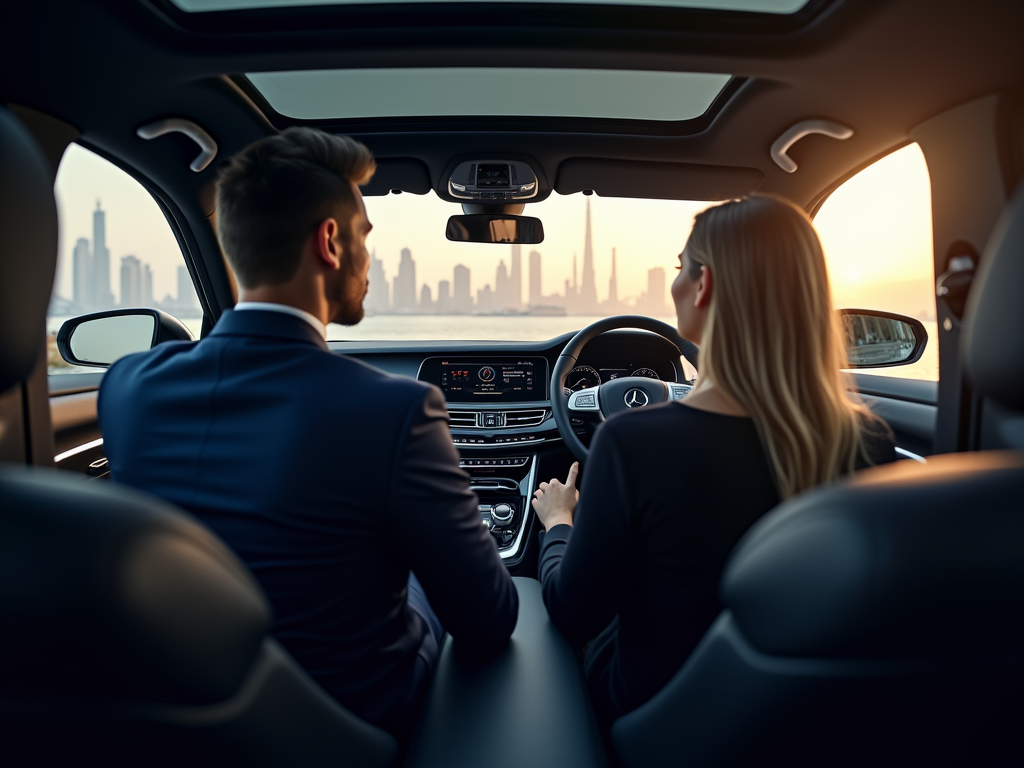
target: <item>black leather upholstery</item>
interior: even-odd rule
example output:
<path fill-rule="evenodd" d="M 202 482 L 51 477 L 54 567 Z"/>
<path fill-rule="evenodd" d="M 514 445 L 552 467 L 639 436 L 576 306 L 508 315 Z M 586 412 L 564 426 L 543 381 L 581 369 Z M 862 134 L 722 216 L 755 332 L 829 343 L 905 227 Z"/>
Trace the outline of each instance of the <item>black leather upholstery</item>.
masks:
<path fill-rule="evenodd" d="M 864 472 L 844 485 L 806 493 L 754 527 L 736 548 L 720 585 L 721 596 L 745 637 L 761 651 L 779 656 L 890 658 L 949 653 L 1010 653 L 1024 651 L 1024 486 L 1024 454 L 994 452 L 933 457 L 923 466 L 911 461 Z"/>
<path fill-rule="evenodd" d="M 540 583 L 534 579 L 514 578 L 519 598 L 518 621 L 509 644 L 496 659 L 483 665 L 456 655 L 452 643 L 444 644 L 423 716 L 406 761 L 407 768 L 564 768 L 571 766 L 598 768 L 607 764 L 601 740 L 575 652 L 550 621 L 544 606 Z"/>
<path fill-rule="evenodd" d="M 738 545 L 722 580 L 721 595 L 727 608 L 679 673 L 652 701 L 614 723 L 611 736 L 624 766 L 677 765 L 1018 765 L 1024 757 L 1024 651 L 1024 567 L 1024 454 L 980 453 L 935 457 L 924 466 L 908 462 L 872 469 L 845 483 L 800 496 L 759 522 Z"/>
<path fill-rule="evenodd" d="M 43 154 L 26 130 L 9 112 L 0 107 L 0 394 L 29 375 L 41 350 L 47 309 L 56 268 L 57 236 L 57 216 L 51 181 L 52 175 Z"/>
<path fill-rule="evenodd" d="M 386 766 L 394 762 L 399 747 L 391 736 L 362 722 L 327 696 L 266 633 L 271 613 L 256 583 L 234 555 L 200 524 L 147 495 L 103 483 L 84 482 L 55 471 L 0 470 L 0 605 L 3 737 L 0 746 L 4 765 L 32 764 L 173 765 L 181 763 L 259 765 L 336 765 L 349 758 L 361 765 Z"/>
<path fill-rule="evenodd" d="M 978 393 L 991 398 L 1009 408 L 1024 412 L 1024 184 L 1022 184 L 1000 218 L 983 254 L 967 302 L 964 321 L 963 354 L 968 374 Z"/>
<path fill-rule="evenodd" d="M 168 505 L 143 494 L 104 483 L 75 482 L 57 473 L 4 471 L 0 476 L 0 572 L 4 573 L 0 590 L 4 651 L 2 664 L 5 695 L 123 700 L 143 698 L 174 702 L 208 702 L 222 700 L 237 690 L 254 661 L 270 623 L 270 609 L 253 579 L 235 557 L 209 532 Z"/>

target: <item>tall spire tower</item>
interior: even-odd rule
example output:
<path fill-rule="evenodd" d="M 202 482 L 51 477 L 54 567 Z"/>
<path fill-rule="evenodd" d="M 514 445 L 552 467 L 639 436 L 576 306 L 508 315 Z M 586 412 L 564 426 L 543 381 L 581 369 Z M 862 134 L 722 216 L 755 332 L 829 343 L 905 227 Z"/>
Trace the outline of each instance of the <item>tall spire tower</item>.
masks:
<path fill-rule="evenodd" d="M 93 291 L 94 308 L 105 309 L 114 307 L 114 298 L 110 288 L 110 255 L 106 244 L 105 221 L 105 213 L 101 207 L 101 201 L 97 199 L 96 208 L 93 214 L 93 239 L 92 260 L 94 284 Z"/>
<path fill-rule="evenodd" d="M 596 312 L 598 307 L 593 258 L 591 214 L 590 201 L 588 197 L 586 204 L 586 214 L 585 237 L 581 286 L 579 296 L 580 309 L 586 313 Z"/>
<path fill-rule="evenodd" d="M 617 288 L 617 280 L 616 249 L 612 248 L 612 253 L 611 276 L 609 282 L 608 304 L 613 309 L 618 305 Z"/>

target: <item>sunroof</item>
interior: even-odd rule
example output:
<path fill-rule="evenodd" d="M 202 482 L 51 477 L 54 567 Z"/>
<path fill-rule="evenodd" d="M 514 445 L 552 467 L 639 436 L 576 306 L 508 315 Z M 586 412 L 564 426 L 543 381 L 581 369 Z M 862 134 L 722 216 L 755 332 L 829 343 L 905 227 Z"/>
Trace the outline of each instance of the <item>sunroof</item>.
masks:
<path fill-rule="evenodd" d="M 522 117 L 563 117 L 676 121 L 687 120 L 702 116 L 732 77 L 726 74 L 624 70 L 509 68 L 393 68 L 251 73 L 246 77 L 275 111 L 287 117 L 307 120 L 364 118 L 461 116 Z"/>
<path fill-rule="evenodd" d="M 778 14 L 791 14 L 803 8 L 811 0 L 548 0 L 552 2 L 562 2 L 585 4 L 670 7 L 685 9 L 699 9 L 738 12 L 754 12 Z M 438 2 L 439 0 L 171 0 L 181 10 L 192 13 L 205 12 L 311 6 L 368 5 L 401 2 Z M 474 3 L 490 2 L 494 0 L 440 0 L 444 2 L 463 2 Z"/>

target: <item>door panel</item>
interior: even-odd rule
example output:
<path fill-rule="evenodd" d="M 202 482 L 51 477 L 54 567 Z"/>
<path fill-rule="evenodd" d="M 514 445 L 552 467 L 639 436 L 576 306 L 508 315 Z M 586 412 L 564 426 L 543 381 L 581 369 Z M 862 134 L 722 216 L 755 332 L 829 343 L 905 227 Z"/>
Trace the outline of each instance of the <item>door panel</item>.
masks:
<path fill-rule="evenodd" d="M 875 414 L 886 420 L 894 432 L 897 447 L 921 456 L 932 454 L 937 415 L 937 382 L 932 382 L 853 373 L 853 377 L 864 401 Z"/>
<path fill-rule="evenodd" d="M 97 477 L 106 475 L 106 468 L 100 462 L 105 459 L 103 452 L 102 439 L 97 417 L 97 390 L 50 396 L 51 421 L 53 426 L 55 450 L 55 463 L 57 468 Z"/>

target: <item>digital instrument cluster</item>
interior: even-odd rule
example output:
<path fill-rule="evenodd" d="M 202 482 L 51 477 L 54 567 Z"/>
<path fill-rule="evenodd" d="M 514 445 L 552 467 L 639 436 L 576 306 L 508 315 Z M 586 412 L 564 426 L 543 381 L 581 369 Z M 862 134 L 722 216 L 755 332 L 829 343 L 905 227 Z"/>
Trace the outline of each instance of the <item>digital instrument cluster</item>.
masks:
<path fill-rule="evenodd" d="M 572 369 L 566 379 L 565 386 L 566 393 L 597 386 L 601 384 L 621 377 L 632 376 L 661 379 L 660 375 L 650 367 L 628 365 L 624 367 L 593 367 L 589 365 L 579 365 Z"/>

